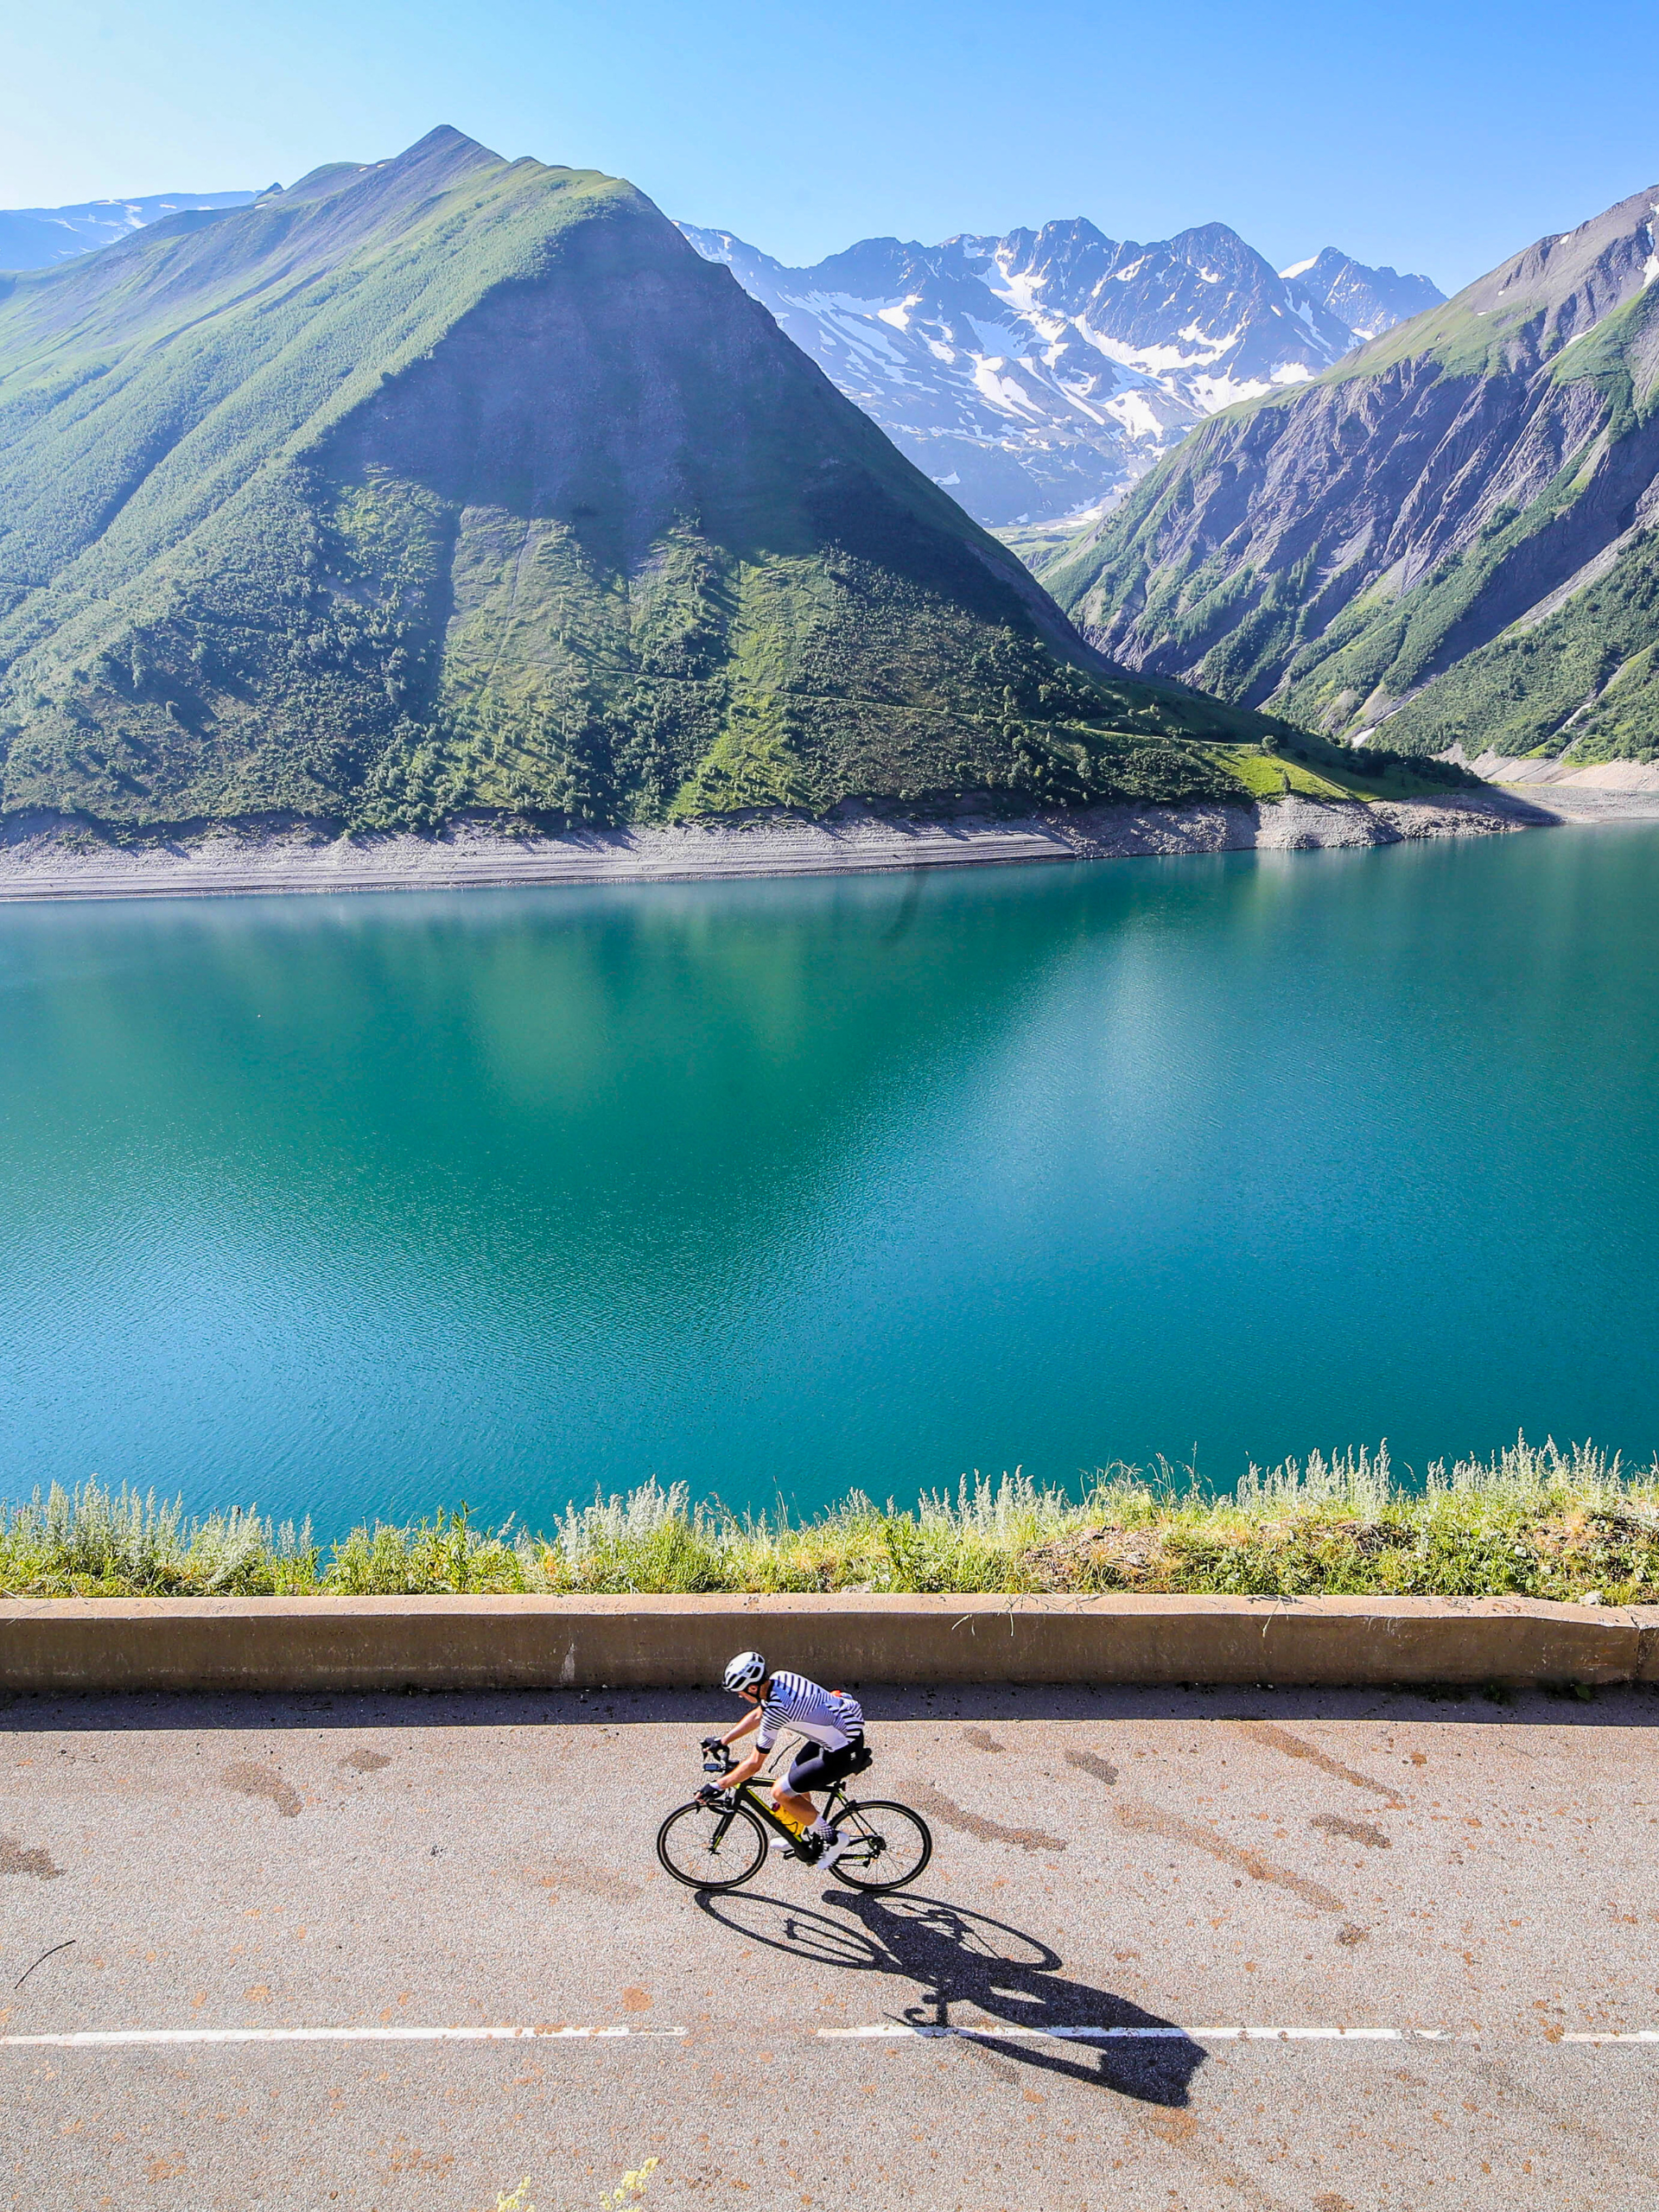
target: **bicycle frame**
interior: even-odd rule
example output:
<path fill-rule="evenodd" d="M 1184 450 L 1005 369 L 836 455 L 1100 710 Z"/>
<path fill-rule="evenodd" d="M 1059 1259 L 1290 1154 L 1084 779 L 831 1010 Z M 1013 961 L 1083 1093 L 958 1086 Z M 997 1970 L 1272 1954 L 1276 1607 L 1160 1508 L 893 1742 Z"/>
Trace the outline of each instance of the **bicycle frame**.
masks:
<path fill-rule="evenodd" d="M 764 1825 L 783 1838 L 793 1851 L 798 1849 L 802 1837 L 773 1811 L 769 1793 L 777 1778 L 777 1770 L 783 1763 L 782 1747 L 773 1755 L 772 1764 L 737 1787 L 733 1807 L 724 1813 L 711 1840 L 711 1848 L 717 1849 L 726 1837 L 739 1805 L 746 1805 L 759 1816 Z M 835 1805 L 846 1800 L 845 1779 L 832 1783 L 823 1800 L 823 1815 L 828 1820 Z"/>

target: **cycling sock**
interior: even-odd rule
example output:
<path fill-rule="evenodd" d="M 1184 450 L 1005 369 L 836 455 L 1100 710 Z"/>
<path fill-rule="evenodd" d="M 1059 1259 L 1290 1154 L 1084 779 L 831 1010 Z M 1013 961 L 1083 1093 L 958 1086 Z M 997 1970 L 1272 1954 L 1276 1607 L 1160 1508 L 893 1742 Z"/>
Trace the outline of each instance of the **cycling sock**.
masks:
<path fill-rule="evenodd" d="M 837 1831 L 820 1815 L 812 1822 L 810 1833 L 826 1842 L 836 1840 Z"/>

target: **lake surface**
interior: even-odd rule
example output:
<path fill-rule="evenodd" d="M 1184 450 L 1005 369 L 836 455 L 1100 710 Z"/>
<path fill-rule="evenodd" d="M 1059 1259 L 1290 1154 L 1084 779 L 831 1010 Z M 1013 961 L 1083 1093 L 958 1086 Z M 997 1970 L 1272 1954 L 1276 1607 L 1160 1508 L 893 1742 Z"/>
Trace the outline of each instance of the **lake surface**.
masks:
<path fill-rule="evenodd" d="M 568 1500 L 659 1477 L 740 1504 L 818 1504 L 857 1485 L 885 1499 L 1019 1464 L 1044 1479 L 1162 1452 L 1230 1484 L 1249 1463 L 1382 1439 L 1413 1464 L 1553 1432 L 1650 1455 L 1659 1430 L 1659 828 L 1634 826 L 1377 850 L 690 887 L 0 907 L 0 1496 L 91 1474 L 343 1526 L 454 1503 L 544 1522 Z"/>

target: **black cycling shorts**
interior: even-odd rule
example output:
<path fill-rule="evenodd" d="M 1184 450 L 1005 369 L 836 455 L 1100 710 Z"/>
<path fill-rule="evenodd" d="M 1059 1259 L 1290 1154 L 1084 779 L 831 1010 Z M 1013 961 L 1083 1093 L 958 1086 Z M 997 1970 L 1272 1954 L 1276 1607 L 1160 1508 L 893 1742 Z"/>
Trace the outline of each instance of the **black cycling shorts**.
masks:
<path fill-rule="evenodd" d="M 787 1779 L 787 1788 L 794 1795 L 828 1789 L 855 1772 L 861 1771 L 869 1762 L 861 1738 L 855 1738 L 837 1751 L 810 1741 L 791 1763 Z"/>

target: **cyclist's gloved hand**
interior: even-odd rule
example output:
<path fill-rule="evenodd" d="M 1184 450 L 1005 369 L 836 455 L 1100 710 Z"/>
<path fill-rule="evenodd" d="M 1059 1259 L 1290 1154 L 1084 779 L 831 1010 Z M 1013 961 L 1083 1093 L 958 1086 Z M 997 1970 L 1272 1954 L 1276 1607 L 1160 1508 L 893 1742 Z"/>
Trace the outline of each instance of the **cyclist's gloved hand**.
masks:
<path fill-rule="evenodd" d="M 713 1805 L 723 1802 L 725 1794 L 715 1784 L 709 1783 L 702 1786 L 697 1793 L 698 1801 L 705 1804 Z"/>
<path fill-rule="evenodd" d="M 706 1751 L 720 1750 L 724 1748 L 723 1740 L 720 1735 L 704 1735 L 701 1741 L 701 1748 Z"/>

